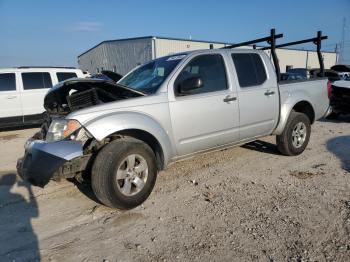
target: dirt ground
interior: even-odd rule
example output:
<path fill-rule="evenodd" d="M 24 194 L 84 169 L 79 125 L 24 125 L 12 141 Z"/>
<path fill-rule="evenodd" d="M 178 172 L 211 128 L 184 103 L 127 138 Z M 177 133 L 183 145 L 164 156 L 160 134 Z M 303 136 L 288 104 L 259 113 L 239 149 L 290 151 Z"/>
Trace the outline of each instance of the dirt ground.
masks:
<path fill-rule="evenodd" d="M 246 145 L 203 155 L 174 164 L 166 171 L 160 173 L 154 190 L 149 199 L 141 206 L 130 211 L 112 210 L 97 203 L 88 185 L 75 185 L 69 182 L 56 183 L 52 182 L 44 189 L 32 187 L 22 181 L 14 174 L 16 159 L 23 154 L 23 146 L 25 139 L 34 133 L 35 129 L 0 132 L 0 261 L 199 261 L 350 261 L 350 118 L 343 118 L 338 121 L 321 121 L 313 125 L 310 144 L 302 155 L 295 157 L 280 156 L 276 150 L 273 136 Z"/>

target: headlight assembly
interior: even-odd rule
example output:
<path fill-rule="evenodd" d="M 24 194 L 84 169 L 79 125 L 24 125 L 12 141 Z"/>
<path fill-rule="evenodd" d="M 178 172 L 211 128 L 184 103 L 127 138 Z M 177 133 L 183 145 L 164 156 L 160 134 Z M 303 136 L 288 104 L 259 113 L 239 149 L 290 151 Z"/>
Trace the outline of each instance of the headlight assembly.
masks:
<path fill-rule="evenodd" d="M 47 133 L 46 137 L 46 141 L 50 142 L 62 140 L 71 136 L 78 130 L 81 128 L 81 124 L 76 120 L 72 119 L 54 119 L 51 124 Z"/>

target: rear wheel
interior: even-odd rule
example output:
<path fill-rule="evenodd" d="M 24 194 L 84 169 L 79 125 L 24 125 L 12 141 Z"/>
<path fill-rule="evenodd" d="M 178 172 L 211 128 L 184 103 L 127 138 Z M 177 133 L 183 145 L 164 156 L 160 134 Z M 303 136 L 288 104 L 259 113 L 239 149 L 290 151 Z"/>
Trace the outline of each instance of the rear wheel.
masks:
<path fill-rule="evenodd" d="M 131 138 L 121 139 L 113 141 L 104 147 L 98 154 L 95 160 L 92 170 L 91 181 L 93 190 L 99 200 L 104 204 L 111 207 L 122 209 L 131 209 L 143 203 L 151 193 L 156 181 L 157 171 L 154 153 L 150 147 L 142 141 Z"/>
<path fill-rule="evenodd" d="M 288 121 L 282 134 L 276 137 L 277 146 L 280 153 L 290 156 L 297 155 L 301 154 L 305 149 L 309 141 L 311 130 L 311 126 L 309 118 L 305 114 L 293 111 L 290 115 Z"/>

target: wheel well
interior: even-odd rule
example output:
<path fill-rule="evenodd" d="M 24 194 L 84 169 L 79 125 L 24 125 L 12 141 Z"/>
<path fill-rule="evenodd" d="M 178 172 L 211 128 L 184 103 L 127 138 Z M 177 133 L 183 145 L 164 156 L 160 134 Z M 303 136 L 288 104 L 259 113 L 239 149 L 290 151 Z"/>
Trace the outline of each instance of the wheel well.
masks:
<path fill-rule="evenodd" d="M 301 101 L 294 105 L 293 110 L 296 112 L 303 113 L 309 118 L 311 125 L 314 122 L 315 118 L 315 114 L 314 110 L 312 106 L 309 102 L 305 101 Z"/>
<path fill-rule="evenodd" d="M 152 149 L 156 157 L 156 162 L 158 170 L 163 170 L 164 168 L 164 154 L 161 146 L 157 139 L 151 134 L 145 131 L 137 129 L 129 129 L 121 131 L 120 131 L 109 136 L 108 138 L 110 138 L 113 140 L 118 138 L 119 137 L 123 136 L 132 137 L 142 141 L 149 145 Z"/>

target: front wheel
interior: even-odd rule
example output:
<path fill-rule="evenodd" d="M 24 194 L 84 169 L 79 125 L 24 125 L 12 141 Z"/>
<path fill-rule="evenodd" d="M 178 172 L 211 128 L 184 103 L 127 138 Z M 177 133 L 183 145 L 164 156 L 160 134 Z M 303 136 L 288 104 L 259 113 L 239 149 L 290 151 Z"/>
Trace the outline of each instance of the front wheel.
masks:
<path fill-rule="evenodd" d="M 157 169 L 155 160 L 155 156 L 151 148 L 146 144 L 139 140 L 131 138 L 123 138 L 112 141 L 99 152 L 96 158 L 92 169 L 91 180 L 93 190 L 97 198 L 104 204 L 113 208 L 126 209 L 131 209 L 143 203 L 148 197 L 152 191 L 156 181 L 157 173 Z"/>
<path fill-rule="evenodd" d="M 276 137 L 277 147 L 280 153 L 284 154 L 282 155 L 292 156 L 301 154 L 305 149 L 309 141 L 311 130 L 311 126 L 309 118 L 305 114 L 292 111 L 289 117 L 288 121 L 282 134 Z"/>

